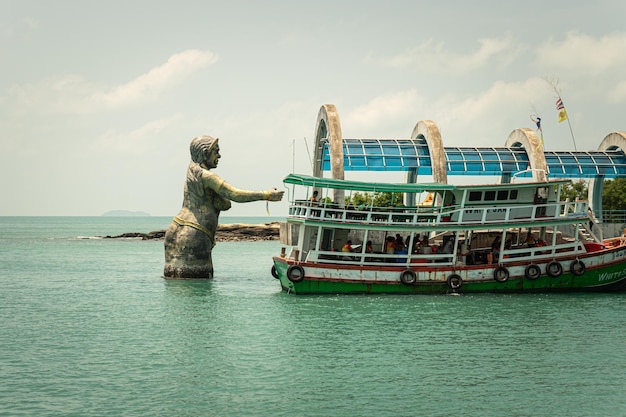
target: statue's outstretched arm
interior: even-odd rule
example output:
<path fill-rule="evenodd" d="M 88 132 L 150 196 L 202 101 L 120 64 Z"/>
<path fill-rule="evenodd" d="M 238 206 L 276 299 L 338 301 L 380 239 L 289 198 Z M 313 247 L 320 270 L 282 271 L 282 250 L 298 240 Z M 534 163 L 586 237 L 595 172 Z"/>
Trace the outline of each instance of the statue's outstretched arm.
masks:
<path fill-rule="evenodd" d="M 242 190 L 235 187 L 221 178 L 216 174 L 212 172 L 207 172 L 205 179 L 210 187 L 222 197 L 239 203 L 263 200 L 275 201 L 279 201 L 283 198 L 284 191 L 279 191 L 274 188 L 264 191 Z"/>
<path fill-rule="evenodd" d="M 279 201 L 283 198 L 284 191 L 280 191 L 274 188 L 264 191 L 242 190 L 235 187 L 228 182 L 224 181 L 218 192 L 219 195 L 232 201 L 241 203 L 262 200 Z"/>

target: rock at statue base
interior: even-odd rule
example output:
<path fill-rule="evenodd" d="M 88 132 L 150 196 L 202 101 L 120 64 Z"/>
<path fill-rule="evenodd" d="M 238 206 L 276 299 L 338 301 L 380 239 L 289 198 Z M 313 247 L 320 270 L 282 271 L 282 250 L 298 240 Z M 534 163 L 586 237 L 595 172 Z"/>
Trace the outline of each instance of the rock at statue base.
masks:
<path fill-rule="evenodd" d="M 191 268 L 187 266 L 182 267 L 178 268 L 170 265 L 166 265 L 164 269 L 164 277 L 167 279 L 213 279 L 213 268 Z"/>

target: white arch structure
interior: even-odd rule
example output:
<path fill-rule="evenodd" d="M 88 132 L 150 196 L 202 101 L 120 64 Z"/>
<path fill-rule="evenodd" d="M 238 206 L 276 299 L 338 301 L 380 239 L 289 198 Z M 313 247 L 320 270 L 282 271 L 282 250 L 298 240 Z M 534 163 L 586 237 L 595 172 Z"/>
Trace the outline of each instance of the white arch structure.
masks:
<path fill-rule="evenodd" d="M 411 134 L 411 140 L 424 139 L 428 147 L 430 156 L 433 181 L 443 183 L 447 183 L 447 176 L 446 161 L 443 143 L 440 131 L 436 123 L 431 120 L 425 120 L 417 122 Z M 417 169 L 406 172 L 406 183 L 413 183 L 417 182 Z M 411 194 L 406 197 L 405 205 L 415 205 L 415 195 Z"/>
<path fill-rule="evenodd" d="M 602 223 L 602 197 L 604 180 L 604 176 L 599 176 L 590 180 L 588 190 L 588 200 L 596 218 Z M 602 151 L 611 150 L 616 150 L 620 149 L 626 153 L 626 132 L 612 132 L 604 138 L 598 147 L 598 150 Z"/>
<path fill-rule="evenodd" d="M 313 176 L 318 177 L 322 177 L 322 165 L 323 149 L 325 141 L 329 143 L 330 151 L 331 174 L 333 179 L 344 179 L 344 164 L 343 141 L 340 121 L 336 107 L 332 104 L 323 104 L 318 113 L 315 131 L 315 148 L 314 153 Z M 343 204 L 345 194 L 343 190 L 334 190 L 333 200 L 339 204 Z"/>
<path fill-rule="evenodd" d="M 525 149 L 528 156 L 532 177 L 534 181 L 543 182 L 547 181 L 547 164 L 542 145 L 535 132 L 528 128 L 518 128 L 511 132 L 505 143 L 505 147 L 516 148 L 521 147 Z M 510 176 L 503 176 L 502 182 L 510 182 Z"/>

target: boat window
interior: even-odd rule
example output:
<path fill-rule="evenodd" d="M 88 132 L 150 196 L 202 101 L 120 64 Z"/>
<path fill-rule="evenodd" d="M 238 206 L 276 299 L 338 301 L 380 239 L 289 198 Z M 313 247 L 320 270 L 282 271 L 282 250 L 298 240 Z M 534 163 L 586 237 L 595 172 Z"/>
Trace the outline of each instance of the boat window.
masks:
<path fill-rule="evenodd" d="M 509 196 L 508 190 L 499 190 L 497 194 L 497 200 L 499 201 L 508 200 L 508 196 Z"/>
<path fill-rule="evenodd" d="M 510 190 L 509 200 L 516 200 L 518 196 L 518 190 Z"/>
<path fill-rule="evenodd" d="M 481 201 L 482 199 L 482 192 L 480 191 L 471 191 L 469 194 L 469 201 Z"/>
<path fill-rule="evenodd" d="M 495 191 L 486 191 L 485 194 L 484 200 L 487 201 L 494 201 L 496 196 L 496 195 Z"/>

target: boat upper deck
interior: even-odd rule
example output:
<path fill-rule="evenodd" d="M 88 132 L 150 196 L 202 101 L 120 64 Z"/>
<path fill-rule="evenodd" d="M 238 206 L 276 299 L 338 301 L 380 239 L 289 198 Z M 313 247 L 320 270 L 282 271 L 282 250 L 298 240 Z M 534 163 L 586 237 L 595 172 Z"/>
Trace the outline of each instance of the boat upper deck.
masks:
<path fill-rule="evenodd" d="M 288 219 L 306 221 L 320 221 L 324 222 L 351 225 L 364 225 L 385 227 L 392 226 L 415 227 L 422 227 L 429 230 L 448 229 L 460 226 L 471 228 L 508 224 L 531 223 L 541 224 L 576 223 L 587 218 L 586 210 L 587 202 L 568 202 L 531 205 L 488 207 L 469 207 L 451 206 L 440 209 L 427 209 L 420 207 L 372 207 L 359 209 L 351 206 L 340 206 L 333 203 L 316 204 L 305 200 L 298 200 L 289 207 Z"/>
<path fill-rule="evenodd" d="M 376 192 L 429 193 L 433 196 L 428 204 L 419 204 L 412 206 L 377 207 L 372 205 L 364 205 L 340 204 L 333 202 L 327 197 L 317 201 L 295 198 L 296 192 L 290 193 L 290 205 L 288 219 L 292 221 L 309 221 L 331 223 L 339 225 L 381 228 L 393 226 L 439 230 L 458 228 L 475 228 L 519 224 L 555 224 L 580 222 L 587 218 L 588 201 L 569 202 L 560 200 L 560 187 L 569 181 L 554 181 L 543 183 L 497 184 L 456 186 L 447 184 L 394 184 L 372 183 L 318 178 L 291 174 L 284 183 L 307 187 L 307 197 L 310 190 L 316 189 L 328 196 L 333 189 L 340 189 L 354 191 Z"/>

